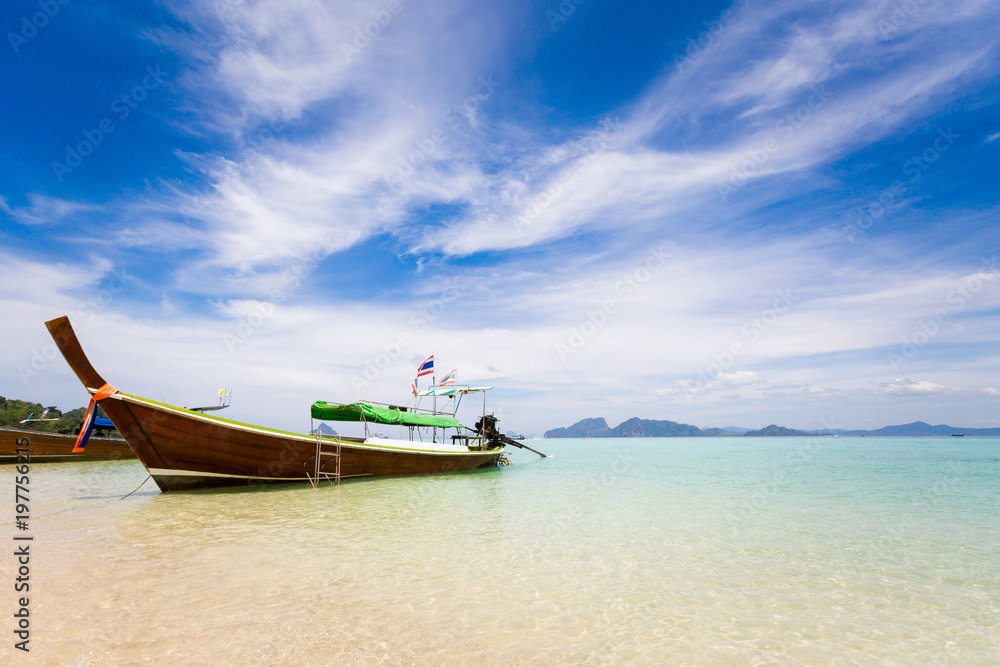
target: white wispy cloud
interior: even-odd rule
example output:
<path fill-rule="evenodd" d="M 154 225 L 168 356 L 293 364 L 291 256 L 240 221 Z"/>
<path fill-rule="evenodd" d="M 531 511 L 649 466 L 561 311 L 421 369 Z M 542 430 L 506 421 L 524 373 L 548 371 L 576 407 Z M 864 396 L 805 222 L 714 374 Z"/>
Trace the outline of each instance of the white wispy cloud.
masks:
<path fill-rule="evenodd" d="M 940 394 L 952 391 L 959 391 L 956 389 L 950 389 L 944 386 L 928 381 L 913 380 L 908 379 L 899 379 L 889 382 L 878 383 L 875 388 L 876 393 L 894 396 L 912 396 Z"/>
<path fill-rule="evenodd" d="M 166 209 L 165 202 L 187 211 L 184 225 L 171 220 L 167 211 L 123 232 L 122 240 L 133 246 L 158 243 L 172 230 L 183 237 L 195 226 L 202 247 L 176 275 L 185 289 L 197 289 L 205 273 L 230 268 L 243 275 L 273 271 L 298 260 L 320 243 L 328 254 L 351 246 L 379 231 L 396 231 L 405 236 L 404 222 L 415 206 L 469 199 L 487 179 L 460 150 L 477 121 L 475 110 L 501 85 L 490 72 L 510 21 L 501 12 L 484 15 L 470 12 L 464 3 L 411 6 L 409 2 L 391 3 L 395 12 L 369 2 L 328 3 L 306 0 L 232 5 L 206 2 L 173 7 L 190 31 L 162 31 L 152 38 L 186 58 L 191 68 L 181 79 L 192 100 L 193 132 L 241 137 L 236 153 L 185 155 L 204 174 L 209 187 L 195 192 L 149 192 L 145 210 Z"/>
<path fill-rule="evenodd" d="M 961 401 L 994 396 L 996 391 L 964 392 L 947 387 L 973 386 L 978 376 L 958 368 L 947 377 L 873 381 L 889 369 L 882 354 L 838 361 L 836 374 L 825 370 L 814 358 L 838 350 L 892 345 L 908 320 L 906 309 L 893 310 L 901 300 L 916 298 L 908 290 L 887 288 L 882 296 L 851 308 L 812 296 L 811 288 L 792 293 L 792 305 L 774 320 L 767 313 L 775 304 L 774 276 L 800 278 L 816 266 L 792 265 L 793 252 L 757 279 L 748 265 L 734 265 L 737 256 L 715 256 L 715 261 L 734 270 L 716 273 L 713 282 L 696 265 L 706 257 L 691 258 L 676 247 L 676 263 L 657 270 L 635 292 L 615 291 L 615 285 L 644 265 L 645 256 L 622 259 L 585 279 L 569 273 L 547 283 L 539 294 L 527 297 L 520 284 L 540 283 L 541 277 L 525 268 L 517 278 L 482 267 L 456 273 L 450 278 L 426 274 L 403 301 L 312 300 L 305 293 L 279 303 L 258 299 L 222 299 L 200 315 L 176 308 L 159 319 L 133 315 L 128 303 L 142 286 L 131 282 L 98 310 L 87 306 L 114 269 L 108 262 L 62 267 L 5 256 L 1 304 L 11 316 L 18 345 L 8 345 L 0 359 L 11 386 L 73 399 L 75 385 L 58 359 L 45 361 L 45 371 L 23 386 L 16 372 L 48 344 L 42 321 L 69 313 L 101 371 L 125 390 L 188 405 L 196 387 L 237 386 L 241 404 L 232 409 L 235 418 L 292 428 L 299 422 L 293 417 L 313 400 L 402 400 L 417 364 L 433 352 L 468 381 L 498 386 L 494 403 L 514 428 L 540 430 L 553 427 L 552 414 L 566 414 L 566 401 L 604 411 L 609 418 L 670 418 L 679 408 L 687 421 L 705 425 L 730 413 L 728 396 L 822 406 L 876 398 L 935 396 Z M 556 349 L 611 299 L 617 306 L 572 355 L 562 360 Z M 713 367 L 735 341 L 747 348 L 730 365 Z M 391 351 L 391 363 L 368 377 L 364 372 Z M 894 318 L 871 326 L 885 311 Z M 360 394 L 351 378 L 365 378 Z M 285 387 L 279 400 L 273 396 L 273 386 Z M 745 306 L 730 311 L 733 300 Z M 172 359 L 167 369 L 158 359 Z"/>
<path fill-rule="evenodd" d="M 989 78 L 996 38 L 984 37 L 929 50 L 933 28 L 980 20 L 989 10 L 980 3 L 968 3 L 958 12 L 938 10 L 902 26 L 893 42 L 880 37 L 876 17 L 892 12 L 886 3 L 844 3 L 836 21 L 828 21 L 825 14 L 804 18 L 797 4 L 784 3 L 764 8 L 748 6 L 689 67 L 668 71 L 612 130 L 598 128 L 571 143 L 527 153 L 521 162 L 468 195 L 469 212 L 440 229 L 429 232 L 423 247 L 439 247 L 454 254 L 528 246 L 566 236 L 579 228 L 611 228 L 626 220 L 633 228 L 654 223 L 666 228 L 708 210 L 727 221 L 738 217 L 740 211 L 719 206 L 719 198 L 740 190 L 748 182 L 816 167 L 889 134 L 945 99 L 968 80 Z M 694 140 L 695 147 L 672 151 L 662 133 L 665 128 L 686 137 L 702 127 L 694 118 L 724 123 L 720 141 Z M 781 183 L 771 179 L 767 196 L 776 201 L 789 193 Z M 771 43 L 769 55 L 759 59 L 745 58 L 762 40 Z M 892 64 L 872 73 L 870 64 L 885 58 Z M 853 75 L 860 69 L 868 70 L 864 79 Z M 795 29 L 783 30 L 794 15 Z M 718 119 L 724 111 L 735 120 Z M 996 24 L 995 11 L 987 19 Z"/>
<path fill-rule="evenodd" d="M 81 214 L 91 213 L 100 210 L 100 206 L 88 202 L 72 201 L 41 194 L 33 193 L 27 195 L 28 205 L 21 207 L 11 207 L 6 197 L 0 197 L 0 210 L 7 214 L 17 222 L 26 225 L 55 225 L 74 218 Z"/>
<path fill-rule="evenodd" d="M 969 1 L 948 9 L 931 8 L 909 17 L 887 37 L 879 22 L 894 12 L 891 2 L 841 2 L 823 12 L 804 11 L 797 3 L 735 6 L 734 17 L 704 50 L 678 68 L 670 68 L 618 118 L 555 145 L 536 131 L 483 128 L 476 105 L 465 108 L 462 123 L 445 122 L 447 111 L 483 91 L 478 80 L 492 81 L 512 17 L 491 17 L 490 27 L 457 5 L 414 8 L 405 2 L 369 40 L 357 37 L 382 9 L 365 2 L 340 3 L 336 9 L 317 0 L 292 3 L 264 2 L 224 10 L 212 2 L 174 8 L 192 29 L 190 33 L 161 33 L 156 39 L 190 59 L 191 69 L 183 80 L 200 105 L 195 117 L 218 132 L 244 136 L 276 122 L 283 130 L 234 154 L 193 156 L 212 188 L 189 196 L 203 249 L 177 274 L 186 287 L 202 284 L 205 272 L 228 267 L 245 276 L 293 263 L 318 242 L 336 252 L 383 230 L 401 236 L 417 253 L 441 251 L 457 255 L 534 246 L 586 230 L 680 228 L 693 218 L 709 217 L 723 224 L 737 220 L 746 209 L 725 200 L 726 190 L 741 191 L 745 182 L 768 180 L 754 205 L 788 196 L 787 186 L 773 177 L 808 170 L 896 130 L 969 81 L 990 76 L 990 54 L 998 39 L 980 30 L 973 39 L 938 41 L 933 31 L 996 23 L 997 15 L 987 4 Z M 455 212 L 435 225 L 411 230 L 404 221 L 432 203 L 452 206 Z M 130 228 L 126 241 L 133 244 L 160 239 L 171 224 L 152 218 L 148 230 Z M 315 121 L 317 105 L 337 105 L 329 122 Z M 297 137 L 298 120 L 308 112 L 312 123 L 308 137 Z M 727 117 L 710 135 L 696 132 L 704 122 L 718 123 Z M 671 149 L 672 137 L 686 137 L 684 150 Z M 468 55 L 460 59 L 442 57 L 456 51 Z M 500 169 L 495 168 L 498 149 L 504 153 Z"/>

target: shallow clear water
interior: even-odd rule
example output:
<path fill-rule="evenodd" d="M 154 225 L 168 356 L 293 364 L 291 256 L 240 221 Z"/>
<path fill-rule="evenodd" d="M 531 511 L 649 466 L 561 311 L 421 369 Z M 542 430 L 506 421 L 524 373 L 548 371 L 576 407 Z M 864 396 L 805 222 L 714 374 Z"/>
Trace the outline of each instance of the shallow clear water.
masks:
<path fill-rule="evenodd" d="M 159 494 L 151 480 L 129 498 L 119 499 L 147 478 L 141 464 L 130 462 L 35 465 L 32 469 L 32 663 L 45 664 L 129 664 L 145 659 L 166 664 L 273 663 L 322 664 L 690 664 L 995 665 L 1000 658 L 1000 439 L 749 438 L 669 439 L 535 441 L 532 445 L 556 456 L 547 460 L 517 450 L 510 468 L 448 475 L 349 481 L 338 487 L 298 485 L 251 490 Z M 4 576 L 12 580 L 13 557 L 0 558 Z M 13 469 L 1 470 L 13 489 Z M 0 655 L 14 653 L 8 640 Z M 3 603 L 13 610 L 14 592 Z"/>

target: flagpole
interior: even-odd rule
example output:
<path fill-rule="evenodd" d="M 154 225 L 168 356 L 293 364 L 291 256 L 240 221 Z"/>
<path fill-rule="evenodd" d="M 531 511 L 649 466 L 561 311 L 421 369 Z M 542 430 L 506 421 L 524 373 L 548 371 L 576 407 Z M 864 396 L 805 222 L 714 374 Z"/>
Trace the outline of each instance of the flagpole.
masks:
<path fill-rule="evenodd" d="M 437 383 L 436 380 L 436 367 L 432 365 L 433 372 L 432 373 L 432 382 L 433 404 L 433 412 L 436 416 L 437 413 L 436 406 L 436 397 L 437 399 L 436 388 Z M 433 429 L 432 438 L 432 442 L 436 443 L 436 425 Z"/>

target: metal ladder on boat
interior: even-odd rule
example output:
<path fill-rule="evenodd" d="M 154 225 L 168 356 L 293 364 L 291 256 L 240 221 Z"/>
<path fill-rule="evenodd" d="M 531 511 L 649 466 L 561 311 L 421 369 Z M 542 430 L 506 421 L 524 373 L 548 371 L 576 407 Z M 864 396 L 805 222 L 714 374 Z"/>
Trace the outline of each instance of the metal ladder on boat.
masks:
<path fill-rule="evenodd" d="M 323 452 L 323 438 L 321 433 L 316 433 L 316 445 L 315 466 L 314 475 L 310 476 L 308 470 L 306 473 L 313 487 L 316 488 L 320 482 L 321 478 L 325 479 L 332 484 L 339 486 L 341 474 L 341 438 L 339 434 L 336 437 L 336 445 L 335 452 Z M 323 455 L 335 458 L 335 471 L 331 472 L 324 470 L 325 465 L 322 460 Z"/>

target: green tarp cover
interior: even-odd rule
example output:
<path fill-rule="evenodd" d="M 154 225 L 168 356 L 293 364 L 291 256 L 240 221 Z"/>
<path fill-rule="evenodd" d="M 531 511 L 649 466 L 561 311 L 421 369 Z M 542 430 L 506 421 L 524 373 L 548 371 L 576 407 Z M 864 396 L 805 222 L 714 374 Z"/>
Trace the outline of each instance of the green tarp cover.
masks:
<path fill-rule="evenodd" d="M 363 421 L 382 424 L 447 428 L 463 428 L 456 418 L 444 416 L 405 412 L 392 408 L 377 407 L 370 404 L 361 402 L 349 404 L 330 404 L 323 401 L 315 401 L 311 409 L 311 414 L 314 419 L 336 421 Z"/>

